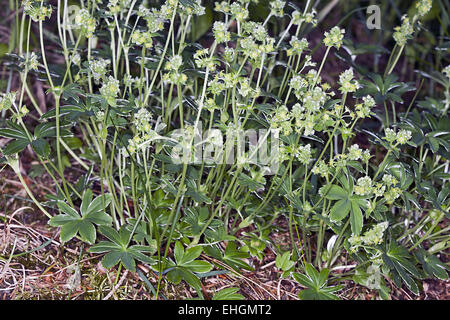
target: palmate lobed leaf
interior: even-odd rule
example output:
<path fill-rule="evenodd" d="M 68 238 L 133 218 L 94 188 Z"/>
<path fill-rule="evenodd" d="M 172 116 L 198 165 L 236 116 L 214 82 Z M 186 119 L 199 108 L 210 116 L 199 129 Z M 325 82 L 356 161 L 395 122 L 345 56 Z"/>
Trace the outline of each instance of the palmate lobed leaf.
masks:
<path fill-rule="evenodd" d="M 50 144 L 43 138 L 56 136 L 56 127 L 54 123 L 45 122 L 36 126 L 34 133 L 34 137 L 28 135 L 26 131 L 19 125 L 12 122 L 8 122 L 8 128 L 0 128 L 0 136 L 15 139 L 7 145 L 3 152 L 5 155 L 9 155 L 21 152 L 26 146 L 31 143 L 33 149 L 39 157 L 46 159 L 50 156 Z M 67 136 L 67 132 L 65 130 L 61 130 L 61 136 Z"/>
<path fill-rule="evenodd" d="M 445 264 L 440 261 L 436 256 L 432 255 L 424 257 L 423 262 L 423 267 L 426 273 L 431 277 L 435 277 L 442 280 L 447 280 L 449 279 L 448 274 L 448 269 Z"/>
<path fill-rule="evenodd" d="M 224 253 L 219 249 L 217 245 L 207 246 L 204 247 L 205 253 L 209 256 L 211 256 L 226 263 L 231 267 L 236 270 L 240 268 L 250 271 L 252 271 L 255 269 L 249 265 L 244 259 L 248 258 L 251 255 L 247 252 L 239 251 L 236 244 L 229 241 Z"/>
<path fill-rule="evenodd" d="M 353 194 L 353 178 L 349 177 L 345 174 L 341 174 L 339 178 L 340 182 L 345 186 L 345 189 L 337 185 L 333 185 L 325 190 L 328 190 L 324 197 L 330 200 L 337 200 L 332 207 L 330 211 L 330 219 L 335 222 L 341 221 L 350 214 L 350 221 L 352 233 L 358 235 L 362 232 L 363 220 L 362 209 L 366 210 L 368 206 L 366 198 L 369 196 L 360 196 Z"/>
<path fill-rule="evenodd" d="M 83 201 L 81 206 L 83 209 L 87 207 L 87 211 L 83 217 L 74 209 L 64 202 L 58 201 L 56 206 L 64 213 L 53 217 L 48 221 L 51 226 L 61 226 L 61 232 L 60 237 L 62 242 L 66 242 L 70 240 L 79 233 L 82 240 L 91 244 L 95 243 L 96 237 L 96 230 L 94 225 L 105 226 L 112 224 L 112 219 L 106 212 L 102 211 L 103 207 L 100 208 L 98 205 L 92 206 L 93 210 L 89 210 L 90 205 L 88 205 Z M 87 201 L 93 198 L 89 194 L 93 195 L 90 190 L 87 190 L 83 199 Z M 102 201 L 103 197 L 100 196 L 95 199 L 92 203 L 97 200 L 97 202 L 101 201 L 107 205 L 109 204 L 109 201 Z"/>
<path fill-rule="evenodd" d="M 174 253 L 176 264 L 168 262 L 166 270 L 170 270 L 167 274 L 168 280 L 176 284 L 180 283 L 181 279 L 185 281 L 190 285 L 195 288 L 199 295 L 202 296 L 200 278 L 194 273 L 206 273 L 212 270 L 213 266 L 209 262 L 195 259 L 199 257 L 204 249 L 200 246 L 196 246 L 184 250 L 183 245 L 178 240 L 175 244 Z"/>
<path fill-rule="evenodd" d="M 83 209 L 80 213 L 84 216 L 88 216 L 97 212 L 101 211 L 108 206 L 111 201 L 111 196 L 110 194 L 106 194 L 101 196 L 96 197 L 93 201 L 90 201 L 86 209 L 86 205 L 82 205 L 81 209 Z"/>
<path fill-rule="evenodd" d="M 398 286 L 401 285 L 401 279 L 411 291 L 417 295 L 419 294 L 419 290 L 418 286 L 415 281 L 411 276 L 411 275 L 417 278 L 421 278 L 421 275 L 412 262 L 412 256 L 409 254 L 407 249 L 393 242 L 392 242 L 389 247 L 387 251 L 383 253 L 382 258 L 384 262 L 392 272 L 394 281 Z"/>
<path fill-rule="evenodd" d="M 293 276 L 296 281 L 307 288 L 299 292 L 299 298 L 303 300 L 339 300 L 339 297 L 333 294 L 335 292 L 341 290 L 344 286 L 326 286 L 329 273 L 329 270 L 326 268 L 322 269 L 320 273 L 316 270 L 312 264 L 308 263 L 305 266 L 306 275 L 298 273 L 294 273 Z"/>
<path fill-rule="evenodd" d="M 154 246 L 146 246 L 136 245 L 128 246 L 129 239 L 131 234 L 123 227 L 118 231 L 108 226 L 103 225 L 99 227 L 99 231 L 111 241 L 102 241 L 89 248 L 88 251 L 94 253 L 106 253 L 102 260 L 102 263 L 105 268 L 111 268 L 121 262 L 125 268 L 133 272 L 135 271 L 136 264 L 135 260 L 152 265 L 156 263 L 154 259 L 146 255 L 148 253 L 152 254 L 156 251 Z"/>
<path fill-rule="evenodd" d="M 275 260 L 277 268 L 278 268 L 284 271 L 287 271 L 294 267 L 296 263 L 295 262 L 290 260 L 291 254 L 290 252 L 286 252 L 281 255 L 277 255 L 276 260 Z"/>
<path fill-rule="evenodd" d="M 91 247 L 88 251 L 94 253 L 100 253 L 107 252 L 102 259 L 102 265 L 106 268 L 112 268 L 120 262 L 122 263 L 124 267 L 130 271 L 135 272 L 136 268 L 136 260 L 149 264 L 154 264 L 157 262 L 150 257 L 132 247 L 127 248 L 121 247 L 116 245 L 111 242 L 102 242 L 98 244 Z"/>

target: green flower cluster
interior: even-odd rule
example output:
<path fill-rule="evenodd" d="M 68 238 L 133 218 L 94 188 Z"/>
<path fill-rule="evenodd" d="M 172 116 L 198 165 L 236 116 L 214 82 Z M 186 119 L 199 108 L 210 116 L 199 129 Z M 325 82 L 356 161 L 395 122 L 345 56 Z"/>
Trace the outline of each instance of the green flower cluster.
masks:
<path fill-rule="evenodd" d="M 95 18 L 91 16 L 91 15 L 88 10 L 83 8 L 79 10 L 77 14 L 75 16 L 75 24 L 76 28 L 80 29 L 81 33 L 87 37 L 87 38 L 91 38 L 96 30 L 97 22 Z"/>
<path fill-rule="evenodd" d="M 7 93 L 0 93 L 0 111 L 7 110 L 9 110 L 14 103 L 16 99 L 16 92 L 11 92 Z"/>
<path fill-rule="evenodd" d="M 340 48 L 343 42 L 344 37 L 345 33 L 345 30 L 340 28 L 336 26 L 332 28 L 329 32 L 325 32 L 324 35 L 325 37 L 323 43 L 324 41 L 325 46 L 330 47 L 335 47 L 338 49 Z"/>
<path fill-rule="evenodd" d="M 360 246 L 365 246 L 372 247 L 382 243 L 383 241 L 384 233 L 389 225 L 387 221 L 377 224 L 360 236 L 356 236 L 354 235 L 348 239 L 351 246 L 351 251 L 356 252 Z"/>
<path fill-rule="evenodd" d="M 50 6 L 44 5 L 43 1 L 31 0 L 23 0 L 22 4 L 24 7 L 24 12 L 35 22 L 43 21 L 51 16 L 52 12 L 52 7 Z"/>

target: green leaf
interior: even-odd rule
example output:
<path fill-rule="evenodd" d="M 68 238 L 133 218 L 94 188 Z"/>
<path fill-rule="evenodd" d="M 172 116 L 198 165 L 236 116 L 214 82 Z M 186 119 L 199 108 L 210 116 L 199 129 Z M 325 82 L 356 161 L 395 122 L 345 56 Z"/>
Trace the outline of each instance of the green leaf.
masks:
<path fill-rule="evenodd" d="M 182 273 L 180 269 L 176 268 L 167 273 L 167 279 L 171 282 L 175 284 L 179 284 L 181 282 L 182 278 Z"/>
<path fill-rule="evenodd" d="M 136 248 L 141 246 L 131 246 L 131 247 L 126 250 L 135 258 L 135 259 L 148 264 L 152 265 L 158 263 L 154 259 L 144 254 L 143 252 L 147 252 L 143 250 L 138 250 L 140 249 Z"/>
<path fill-rule="evenodd" d="M 111 195 L 109 194 L 104 194 L 106 195 L 96 197 L 88 206 L 85 212 L 84 211 L 84 216 L 87 216 L 97 212 L 102 211 L 110 204 L 111 200 Z"/>
<path fill-rule="evenodd" d="M 92 190 L 88 189 L 83 193 L 82 203 L 80 207 L 80 209 L 82 216 L 86 215 L 88 206 L 89 206 L 92 201 L 93 197 L 93 195 Z"/>
<path fill-rule="evenodd" d="M 16 124 L 12 122 L 8 122 L 8 127 L 6 128 L 0 128 L 0 136 L 2 136 L 6 138 L 10 138 L 22 140 L 27 140 L 28 142 L 28 136 L 26 132 L 21 126 Z"/>
<path fill-rule="evenodd" d="M 131 253 L 125 251 L 121 257 L 121 261 L 126 269 L 131 270 L 129 271 L 135 272 L 136 263 Z"/>
<path fill-rule="evenodd" d="M 120 261 L 123 254 L 123 252 L 119 251 L 111 251 L 104 256 L 102 260 L 102 265 L 106 268 L 108 269 L 111 268 L 116 265 Z"/>
<path fill-rule="evenodd" d="M 394 263 L 394 266 L 396 270 L 406 285 L 411 291 L 417 295 L 419 294 L 419 290 L 417 285 L 415 281 L 405 272 L 403 268 L 400 267 L 398 263 Z"/>
<path fill-rule="evenodd" d="M 149 242 L 149 244 L 144 246 L 142 245 L 135 245 L 131 247 L 141 252 L 144 252 L 148 253 L 153 254 L 157 252 L 157 242 L 155 239 L 151 239 Z"/>
<path fill-rule="evenodd" d="M 106 226 L 102 225 L 100 226 L 99 227 L 99 232 L 113 242 L 120 246 L 122 245 L 121 239 L 119 234 L 116 230 L 109 226 Z"/>
<path fill-rule="evenodd" d="M 428 275 L 432 277 L 435 277 L 442 280 L 448 280 L 448 277 L 447 268 L 444 263 L 443 263 L 436 257 L 432 255 L 424 258 L 424 268 Z"/>
<path fill-rule="evenodd" d="M 305 270 L 308 276 L 312 281 L 314 283 L 314 287 L 316 288 L 320 288 L 319 274 L 312 264 L 308 263 L 305 266 Z"/>
<path fill-rule="evenodd" d="M 136 270 L 136 260 L 153 265 L 156 261 L 143 253 L 153 251 L 153 249 L 142 246 L 136 245 L 127 248 L 124 244 L 120 243 L 124 240 L 120 234 L 129 236 L 129 234 L 124 225 L 119 232 L 110 227 L 100 226 L 99 228 L 104 235 L 108 235 L 109 238 L 113 239 L 117 242 L 103 241 L 91 247 L 88 251 L 94 253 L 102 253 L 107 252 L 107 253 L 102 260 L 103 265 L 107 268 L 115 266 L 120 260 L 125 268 L 133 272 Z M 124 234 L 123 230 L 125 230 Z"/>
<path fill-rule="evenodd" d="M 411 261 L 411 255 L 409 254 L 407 249 L 393 242 L 390 246 L 387 252 L 382 255 L 383 260 L 384 262 L 392 272 L 393 276 L 394 282 L 397 286 L 401 285 L 401 279 L 411 291 L 417 295 L 419 292 L 418 286 L 410 274 L 417 278 L 421 277 L 414 265 Z"/>
<path fill-rule="evenodd" d="M 87 220 L 97 225 L 109 225 L 111 224 L 113 220 L 111 216 L 104 212 L 100 211 L 98 212 L 92 213 L 87 216 L 86 219 Z"/>
<path fill-rule="evenodd" d="M 350 221 L 352 233 L 355 235 L 359 235 L 361 232 L 363 224 L 363 217 L 360 206 L 359 206 L 358 202 L 354 201 L 351 201 L 351 206 Z"/>
<path fill-rule="evenodd" d="M 95 228 L 93 224 L 87 221 L 81 221 L 78 226 L 80 235 L 82 238 L 83 239 L 89 243 L 92 244 L 95 242 L 96 238 L 96 232 Z"/>
<path fill-rule="evenodd" d="M 70 149 L 74 150 L 79 149 L 83 146 L 83 141 L 76 137 L 65 137 L 64 140 L 64 142 L 68 145 Z"/>
<path fill-rule="evenodd" d="M 31 143 L 34 151 L 35 151 L 37 155 L 45 159 L 49 157 L 50 153 L 51 152 L 49 143 L 43 139 L 39 139 L 35 140 Z"/>
<path fill-rule="evenodd" d="M 293 276 L 296 281 L 302 285 L 306 287 L 313 288 L 315 286 L 313 282 L 310 278 L 305 275 L 298 273 L 294 273 Z"/>
<path fill-rule="evenodd" d="M 349 213 L 351 208 L 351 202 L 347 199 L 343 200 L 341 200 L 337 201 L 331 209 L 330 214 L 330 219 L 333 221 L 340 221 L 346 217 Z"/>
<path fill-rule="evenodd" d="M 45 122 L 36 126 L 36 128 L 34 130 L 34 136 L 37 138 L 51 137 L 55 137 L 56 135 L 56 123 L 52 122 Z"/>
<path fill-rule="evenodd" d="M 122 245 L 126 246 L 130 240 L 131 232 L 124 227 L 126 226 L 122 226 L 119 231 L 120 240 Z"/>
<path fill-rule="evenodd" d="M 98 243 L 91 247 L 90 247 L 88 251 L 92 253 L 102 253 L 107 252 L 118 249 L 117 244 L 107 241 L 102 241 Z"/>
<path fill-rule="evenodd" d="M 235 288 L 231 287 L 232 288 L 226 288 L 216 292 L 212 299 L 213 300 L 244 300 L 244 298 L 241 294 L 237 293 L 239 290 L 239 288 Z"/>
<path fill-rule="evenodd" d="M 187 269 L 180 267 L 179 269 L 183 280 L 185 281 L 196 290 L 198 295 L 202 296 L 201 286 L 201 282 L 199 278 L 192 272 Z"/>
<path fill-rule="evenodd" d="M 206 261 L 197 260 L 193 261 L 183 264 L 183 266 L 193 272 L 198 273 L 203 273 L 208 272 L 212 270 L 213 266 L 209 263 Z"/>
<path fill-rule="evenodd" d="M 430 147 L 430 148 L 434 153 L 438 151 L 439 147 L 440 143 L 439 145 L 439 140 L 433 137 L 429 137 L 428 140 Z"/>
<path fill-rule="evenodd" d="M 57 205 L 60 210 L 70 216 L 75 219 L 79 219 L 80 217 L 76 210 L 75 210 L 69 206 L 65 203 L 61 201 L 58 201 Z"/>
<path fill-rule="evenodd" d="M 282 269 L 280 270 L 286 271 L 290 270 L 295 264 L 295 262 L 291 261 L 290 258 L 290 252 L 285 252 L 285 253 L 281 255 L 277 255 L 276 260 L 276 264 L 277 268 Z"/>
<path fill-rule="evenodd" d="M 2 152 L 5 156 L 15 154 L 20 152 L 24 149 L 26 148 L 29 143 L 29 141 L 27 140 L 14 140 L 16 141 L 11 141 L 3 150 Z"/>
<path fill-rule="evenodd" d="M 332 293 L 342 289 L 344 286 L 326 286 L 329 270 L 325 268 L 320 273 L 316 270 L 312 264 L 309 263 L 305 265 L 306 276 L 298 273 L 293 274 L 294 279 L 302 285 L 309 289 L 303 290 L 299 293 L 299 298 L 303 300 L 339 300 L 339 297 Z"/>
<path fill-rule="evenodd" d="M 184 253 L 184 249 L 182 244 L 180 243 L 182 242 L 177 241 L 175 244 L 174 253 L 175 260 L 178 264 L 179 263 L 183 260 Z"/>
<path fill-rule="evenodd" d="M 71 220 L 64 224 L 61 228 L 60 234 L 60 238 L 62 242 L 66 242 L 72 239 L 77 234 L 78 230 L 78 221 Z"/>
<path fill-rule="evenodd" d="M 305 289 L 307 290 L 302 290 L 299 294 L 299 298 L 302 300 L 339 300 L 339 297 L 333 294 L 325 292 L 317 291 L 313 289 Z"/>
<path fill-rule="evenodd" d="M 184 265 L 194 260 L 200 256 L 203 250 L 201 246 L 196 246 L 191 248 L 190 248 L 185 251 L 183 256 L 181 260 L 177 260 L 177 263 L 180 265 Z"/>
<path fill-rule="evenodd" d="M 49 221 L 49 225 L 53 226 L 54 227 L 58 227 L 63 225 L 69 222 L 73 221 L 73 219 L 71 216 L 65 215 L 59 215 L 52 217 Z"/>
<path fill-rule="evenodd" d="M 72 105 L 64 105 L 66 106 L 61 106 L 59 112 L 59 116 L 62 117 L 66 115 L 71 115 L 75 116 L 80 114 L 81 113 L 85 112 L 86 111 L 82 108 L 78 106 Z M 41 116 L 41 119 L 48 119 L 56 117 L 56 109 L 52 109 L 47 112 Z"/>
<path fill-rule="evenodd" d="M 62 201 L 58 201 L 56 206 L 64 213 L 50 218 L 49 224 L 53 226 L 61 226 L 61 241 L 66 242 L 75 237 L 78 232 L 82 240 L 91 244 L 95 243 L 96 235 L 96 231 L 94 225 L 106 225 L 112 223 L 112 218 L 103 212 L 96 212 L 84 217 L 80 216 L 77 211 Z"/>
<path fill-rule="evenodd" d="M 436 256 L 428 254 L 423 248 L 419 248 L 415 254 L 422 265 L 424 270 L 428 276 L 437 278 L 443 280 L 448 280 L 447 268 L 445 264 L 439 260 Z"/>
<path fill-rule="evenodd" d="M 332 185 L 328 190 L 328 191 L 324 197 L 330 200 L 341 200 L 348 199 L 349 195 L 347 191 L 346 191 L 341 187 L 337 185 Z"/>
<path fill-rule="evenodd" d="M 321 270 L 319 276 L 319 286 L 321 287 L 325 285 L 329 274 L 329 269 L 327 268 L 325 268 Z"/>

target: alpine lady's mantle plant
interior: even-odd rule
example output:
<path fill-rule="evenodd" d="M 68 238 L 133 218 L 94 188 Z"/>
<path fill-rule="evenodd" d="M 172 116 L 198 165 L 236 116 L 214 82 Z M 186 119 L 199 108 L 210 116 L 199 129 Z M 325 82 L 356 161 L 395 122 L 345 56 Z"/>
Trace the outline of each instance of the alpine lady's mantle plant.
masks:
<path fill-rule="evenodd" d="M 402 94 L 413 89 L 409 84 L 398 82 L 393 73 L 402 53 L 432 5 L 431 0 L 419 0 L 413 14 L 405 16 L 392 34 L 396 43 L 383 74 L 362 74 L 350 66 L 330 84 L 322 77 L 330 56 L 344 48 L 346 31 L 337 26 L 324 33 L 322 59 L 311 58 L 312 51 L 306 35 L 317 22 L 314 0 L 302 5 L 278 0 L 269 2 L 268 14 L 264 21 L 252 21 L 250 11 L 258 0 L 216 1 L 213 12 L 198 0 L 169 0 L 162 4 L 140 0 L 80 1 L 74 16 L 69 16 L 68 1 L 57 0 L 55 7 L 42 0 L 25 0 L 17 17 L 19 40 L 16 54 L 10 56 L 11 67 L 21 76 L 20 90 L 1 94 L 0 107 L 10 117 L 0 135 L 12 140 L 2 151 L 5 162 L 14 169 L 31 199 L 49 219 L 50 226 L 59 227 L 62 243 L 76 238 L 92 245 L 89 252 L 104 253 L 103 266 L 136 269 L 136 261 L 147 264 L 159 274 L 156 297 L 163 281 L 188 282 L 202 296 L 199 275 L 215 268 L 253 270 L 248 257 L 262 258 L 269 248 L 277 253 L 276 265 L 285 277 L 293 277 L 303 287 L 301 299 L 337 299 L 342 281 L 349 279 L 378 291 L 383 299 L 390 296 L 385 279 L 392 279 L 397 286 L 406 285 L 415 295 L 419 293 L 420 279 L 432 277 L 447 279 L 446 265 L 436 256 L 449 246 L 448 220 L 448 117 L 450 74 L 448 65 L 438 76 L 446 97 L 432 97 L 441 108 L 437 119 L 425 112 L 431 128 L 421 127 L 419 107 L 396 112 Z M 20 152 L 29 144 L 56 187 L 45 203 L 39 202 L 25 183 L 19 168 Z M 31 93 L 31 81 L 44 81 L 55 107 L 44 114 Z M 289 250 L 283 249 L 270 237 L 287 223 L 291 241 Z M 278 152 L 270 155 L 270 162 L 252 161 L 254 150 L 268 152 L 275 137 L 280 137 Z M 65 64 L 56 66 L 47 54 L 51 42 L 56 42 Z M 247 130 L 267 131 L 249 145 L 242 138 Z M 85 173 L 77 180 L 68 177 L 71 165 L 80 167 Z M 231 162 L 215 161 L 231 148 L 236 156 Z M 39 49 L 30 47 L 31 30 L 38 30 Z M 380 130 L 362 131 L 365 120 L 375 122 Z M 26 119 L 32 109 L 40 116 L 37 126 Z M 188 161 L 177 162 L 171 156 L 181 150 Z M 369 136 L 372 145 L 359 146 L 360 136 Z M 225 132 L 232 142 L 224 147 L 222 136 Z M 49 18 L 56 22 L 54 30 L 46 24 Z M 283 30 L 274 27 L 281 21 L 287 21 Z M 203 253 L 214 265 L 199 257 Z M 201 130 L 215 133 L 200 135 Z M 201 161 L 195 161 L 199 149 Z"/>

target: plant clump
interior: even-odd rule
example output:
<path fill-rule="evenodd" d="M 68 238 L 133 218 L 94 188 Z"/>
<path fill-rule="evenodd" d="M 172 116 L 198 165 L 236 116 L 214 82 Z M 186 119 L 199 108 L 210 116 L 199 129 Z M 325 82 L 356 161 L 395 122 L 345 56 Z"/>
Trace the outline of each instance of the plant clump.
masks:
<path fill-rule="evenodd" d="M 236 271 L 255 269 L 249 258 L 262 260 L 269 247 L 277 253 L 277 269 L 306 288 L 298 293 L 301 299 L 337 299 L 345 277 L 335 271 L 346 258 L 357 266 L 349 272 L 354 281 L 377 291 L 382 299 L 390 296 L 386 278 L 418 295 L 420 280 L 429 277 L 447 279 L 447 267 L 437 256 L 448 247 L 448 227 L 443 226 L 449 217 L 448 169 L 450 66 L 440 69 L 437 77 L 445 95 L 429 97 L 411 109 L 400 109 L 404 93 L 418 89 L 399 80 L 393 72 L 409 40 L 419 33 L 419 25 L 432 7 L 431 0 L 418 0 L 415 13 L 404 16 L 392 33 L 394 47 L 384 71 L 363 69 L 351 61 L 334 77 L 325 74 L 332 55 L 351 49 L 348 30 L 335 26 L 324 32 L 320 45 L 325 51 L 318 59 L 307 34 L 320 23 L 311 1 L 304 7 L 278 0 L 270 2 L 265 19 L 253 19 L 251 8 L 258 5 L 256 0 L 221 1 L 214 4 L 214 14 L 201 0 L 168 0 L 157 7 L 144 1 L 80 1 L 72 18 L 59 1 L 57 11 L 43 0 L 26 0 L 21 18 L 39 29 L 39 55 L 28 46 L 20 46 L 16 56 L 10 55 L 22 82 L 18 90 L 0 94 L 0 110 L 8 116 L 0 135 L 11 141 L 1 150 L 3 163 L 11 165 L 24 184 L 16 159 L 28 145 L 56 186 L 43 204 L 25 187 L 28 195 L 48 218 L 51 227 L 61 227 L 60 238 L 63 243 L 77 239 L 89 244 L 89 252 L 103 254 L 103 267 L 136 272 L 136 264 L 144 264 L 159 275 L 155 295 L 159 296 L 166 280 L 176 285 L 185 280 L 202 299 L 201 276 L 217 267 L 201 257 L 207 256 Z M 51 89 L 47 91 L 55 105 L 45 113 L 33 98 L 27 106 L 31 78 L 36 77 Z M 49 61 L 45 26 L 50 18 L 57 20 L 54 37 L 64 62 L 56 68 Z M 270 238 L 280 218 L 288 224 L 290 247 L 282 249 Z M 84 173 L 69 177 L 70 166 L 77 166 Z M 21 39 L 31 38 L 30 29 L 20 29 Z M 31 108 L 37 122 L 27 121 Z M 285 28 L 271 28 L 283 19 Z M 74 18 L 71 25 L 60 22 Z"/>

